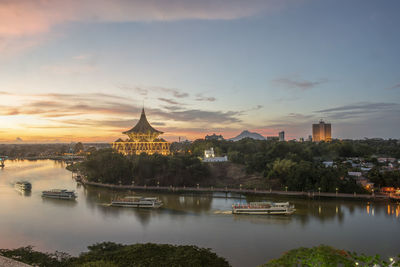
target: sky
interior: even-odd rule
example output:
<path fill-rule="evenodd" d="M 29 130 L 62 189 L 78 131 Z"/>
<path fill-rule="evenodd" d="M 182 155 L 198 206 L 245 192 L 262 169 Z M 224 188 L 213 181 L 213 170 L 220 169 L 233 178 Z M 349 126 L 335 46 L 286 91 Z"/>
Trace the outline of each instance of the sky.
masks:
<path fill-rule="evenodd" d="M 82 0 L 78 1 L 48 0 L 0 0 L 0 143 L 43 142 L 111 142 L 125 135 L 121 134 L 135 125 L 144 105 L 149 122 L 157 129 L 164 132 L 163 138 L 174 142 L 179 138 L 192 140 L 214 133 L 221 134 L 226 138 L 234 137 L 244 130 L 254 131 L 266 136 L 275 136 L 284 129 L 287 140 L 311 135 L 311 125 L 321 119 L 332 124 L 332 137 L 341 139 L 384 138 L 400 138 L 400 21 L 398 17 L 400 1 L 396 0 L 115 0 Z"/>

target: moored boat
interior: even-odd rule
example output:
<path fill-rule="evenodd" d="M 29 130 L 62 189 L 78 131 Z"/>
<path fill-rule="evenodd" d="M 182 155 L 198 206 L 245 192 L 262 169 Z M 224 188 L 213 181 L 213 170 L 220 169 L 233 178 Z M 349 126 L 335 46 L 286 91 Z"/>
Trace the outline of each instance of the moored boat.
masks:
<path fill-rule="evenodd" d="M 120 198 L 111 201 L 111 206 L 123 207 L 138 208 L 159 208 L 164 204 L 158 198 L 152 197 L 145 197 L 136 196 L 132 197 L 128 197 Z"/>
<path fill-rule="evenodd" d="M 63 189 L 51 189 L 53 190 L 43 191 L 42 192 L 42 197 L 51 198 L 62 199 L 73 200 L 77 197 L 74 191 Z"/>
<path fill-rule="evenodd" d="M 16 189 L 20 191 L 30 191 L 32 187 L 31 183 L 30 183 L 27 181 L 19 181 L 17 182 L 16 182 L 14 186 L 15 188 Z"/>
<path fill-rule="evenodd" d="M 233 204 L 232 207 L 232 213 L 235 214 L 244 214 L 267 215 L 289 215 L 293 214 L 296 210 L 294 207 L 294 205 L 290 205 L 289 202 L 278 203 L 270 202 L 251 202 L 248 204 Z"/>

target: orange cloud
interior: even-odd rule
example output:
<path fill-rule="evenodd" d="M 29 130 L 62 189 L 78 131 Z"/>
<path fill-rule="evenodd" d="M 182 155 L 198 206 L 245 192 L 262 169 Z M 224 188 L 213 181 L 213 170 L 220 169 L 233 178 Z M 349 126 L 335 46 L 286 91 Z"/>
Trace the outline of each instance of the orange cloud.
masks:
<path fill-rule="evenodd" d="M 0 3 L 0 36 L 16 36 L 37 34 L 49 31 L 54 25 L 65 22 L 76 21 L 100 21 L 113 22 L 136 21 L 166 21 L 190 19 L 222 19 L 227 20 L 251 16 L 262 11 L 282 6 L 285 1 L 261 0 L 222 0 L 218 1 L 210 0 L 155 0 L 151 1 L 145 0 L 115 0 L 111 1 L 107 0 L 83 0 L 77 1 L 55 0 L 2 0 Z"/>

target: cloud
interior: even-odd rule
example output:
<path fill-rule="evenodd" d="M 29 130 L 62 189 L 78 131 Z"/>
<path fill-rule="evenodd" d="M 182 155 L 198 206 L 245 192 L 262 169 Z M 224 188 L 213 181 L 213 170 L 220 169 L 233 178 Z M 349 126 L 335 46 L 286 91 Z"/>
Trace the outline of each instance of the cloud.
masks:
<path fill-rule="evenodd" d="M 217 99 L 214 97 L 208 97 L 201 95 L 203 94 L 198 94 L 197 93 L 196 98 L 195 100 L 198 101 L 202 101 L 213 102 Z"/>
<path fill-rule="evenodd" d="M 399 89 L 400 87 L 400 83 L 397 84 L 391 87 L 387 88 L 387 90 Z"/>
<path fill-rule="evenodd" d="M 189 97 L 189 94 L 180 90 L 175 88 L 171 88 L 156 86 L 138 86 L 122 85 L 118 85 L 118 89 L 119 88 L 125 91 L 132 91 L 137 93 L 143 96 L 146 96 L 152 93 L 159 95 L 160 94 L 168 94 L 172 97 L 177 98 L 185 98 Z"/>
<path fill-rule="evenodd" d="M 115 121 L 116 125 L 121 126 L 132 125 L 133 120 L 121 120 L 122 117 L 133 118 L 137 118 L 140 113 L 142 107 L 134 103 L 127 98 L 122 98 L 118 96 L 105 94 L 39 94 L 37 95 L 24 95 L 30 100 L 18 106 L 4 106 L 0 107 L 0 115 L 10 116 L 19 115 L 29 115 L 47 119 L 53 119 L 60 123 L 78 125 L 93 125 L 92 121 L 84 119 L 88 117 L 101 115 L 105 118 L 94 126 L 113 126 Z M 234 123 L 242 121 L 238 117 L 242 112 L 226 111 L 212 111 L 196 109 L 186 109 L 181 105 L 177 108 L 172 108 L 173 106 L 169 106 L 165 109 L 155 108 L 146 108 L 146 113 L 151 115 L 155 120 L 183 122 L 220 123 Z M 168 102 L 175 102 L 174 100 L 166 99 L 162 99 Z M 114 120 L 106 120 L 111 117 L 120 119 Z M 77 119 L 75 118 L 78 117 L 86 117 Z M 68 118 L 74 117 L 73 120 Z"/>
<path fill-rule="evenodd" d="M 287 0 L 283 1 L 265 0 L 221 0 L 217 1 L 213 0 L 154 0 L 150 1 L 146 0 L 85 0 L 75 1 L 53 0 L 40 1 L 34 0 L 0 0 L 0 35 L 11 36 L 31 35 L 46 32 L 56 25 L 67 22 L 85 21 L 92 22 L 124 22 L 147 21 L 170 21 L 191 19 L 204 20 L 228 20 L 252 16 L 262 12 L 279 8 L 292 1 Z"/>
<path fill-rule="evenodd" d="M 328 80 L 326 79 L 322 79 L 318 81 L 309 81 L 300 79 L 282 78 L 281 79 L 277 79 L 272 81 L 273 83 L 286 89 L 293 89 L 303 91 L 305 91 L 313 88 L 324 83 L 328 82 Z"/>
<path fill-rule="evenodd" d="M 240 115 L 240 112 L 232 111 L 222 112 L 224 111 L 209 111 L 194 109 L 191 110 L 175 111 L 163 114 L 164 117 L 172 120 L 190 122 L 195 122 L 218 123 L 237 123 L 242 121 L 236 116 Z"/>
<path fill-rule="evenodd" d="M 357 119 L 359 120 L 372 119 L 373 116 L 383 118 L 386 116 L 391 116 L 394 114 L 400 114 L 400 104 L 394 103 L 376 102 L 378 103 L 362 102 L 346 105 L 333 108 L 316 111 L 316 113 L 325 113 L 325 117 L 335 120 L 352 120 Z"/>
<path fill-rule="evenodd" d="M 178 89 L 173 88 L 159 87 L 151 87 L 150 90 L 154 91 L 158 91 L 164 93 L 170 94 L 176 98 L 184 98 L 189 97 L 189 94 L 184 92 L 182 92 Z"/>
<path fill-rule="evenodd" d="M 174 100 L 170 99 L 162 98 L 158 98 L 158 100 L 165 102 L 172 105 L 180 105 L 182 104 Z"/>
<path fill-rule="evenodd" d="M 358 102 L 360 103 L 356 103 L 348 105 L 340 106 L 335 108 L 325 109 L 317 111 L 315 112 L 324 113 L 335 112 L 342 111 L 346 111 L 351 112 L 358 111 L 367 112 L 379 110 L 384 110 L 389 109 L 398 108 L 400 105 L 396 103 L 390 103 L 380 102 L 376 103 L 364 102 Z"/>

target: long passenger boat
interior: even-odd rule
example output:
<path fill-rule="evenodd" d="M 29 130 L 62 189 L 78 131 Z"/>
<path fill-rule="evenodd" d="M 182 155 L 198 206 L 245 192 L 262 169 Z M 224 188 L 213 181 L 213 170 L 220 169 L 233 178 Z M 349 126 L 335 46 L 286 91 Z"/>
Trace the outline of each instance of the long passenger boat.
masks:
<path fill-rule="evenodd" d="M 294 207 L 294 205 L 290 205 L 289 202 L 278 203 L 270 202 L 251 202 L 248 204 L 233 204 L 232 207 L 232 213 L 235 214 L 244 214 L 267 215 L 289 215 L 293 214 L 296 210 Z"/>
<path fill-rule="evenodd" d="M 131 197 L 127 197 L 116 199 L 111 202 L 111 206 L 123 207 L 134 208 L 159 208 L 164 204 L 158 198 L 152 197 L 146 197 L 135 196 Z"/>
<path fill-rule="evenodd" d="M 74 191 L 70 191 L 65 189 L 51 189 L 53 190 L 43 191 L 42 192 L 42 197 L 49 198 L 64 199 L 69 200 L 73 200 L 77 197 Z"/>

